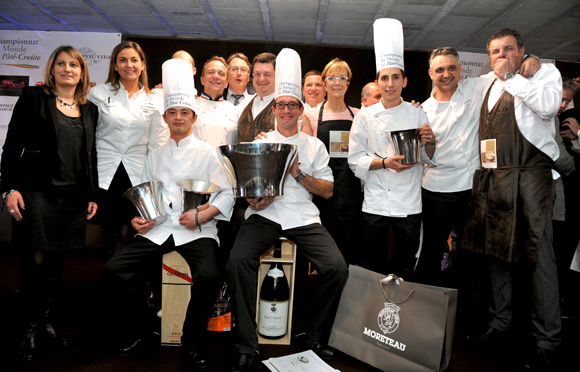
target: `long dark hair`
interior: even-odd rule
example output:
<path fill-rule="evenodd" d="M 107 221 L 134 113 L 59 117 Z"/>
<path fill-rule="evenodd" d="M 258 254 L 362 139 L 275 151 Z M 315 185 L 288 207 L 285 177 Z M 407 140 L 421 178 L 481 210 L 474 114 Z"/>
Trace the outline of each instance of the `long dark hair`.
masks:
<path fill-rule="evenodd" d="M 130 48 L 136 51 L 139 55 L 144 65 L 144 68 L 141 73 L 139 77 L 139 83 L 145 90 L 149 95 L 150 91 L 148 82 L 147 67 L 146 62 L 145 55 L 142 49 L 139 44 L 132 41 L 126 41 L 119 44 L 113 49 L 110 60 L 109 71 L 106 83 L 111 83 L 111 84 L 116 92 L 120 87 L 120 77 L 119 73 L 115 70 L 117 57 L 121 51 L 125 49 Z"/>

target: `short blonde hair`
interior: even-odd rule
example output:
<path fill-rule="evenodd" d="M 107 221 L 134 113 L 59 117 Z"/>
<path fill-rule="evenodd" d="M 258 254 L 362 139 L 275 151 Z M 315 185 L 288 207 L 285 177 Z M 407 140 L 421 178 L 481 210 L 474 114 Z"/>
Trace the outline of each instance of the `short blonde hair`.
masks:
<path fill-rule="evenodd" d="M 332 60 L 327 64 L 322 72 L 322 80 L 324 81 L 330 73 L 330 71 L 346 71 L 348 77 L 348 81 L 350 82 L 352 78 L 352 72 L 348 64 L 343 60 L 339 58 L 335 58 Z"/>

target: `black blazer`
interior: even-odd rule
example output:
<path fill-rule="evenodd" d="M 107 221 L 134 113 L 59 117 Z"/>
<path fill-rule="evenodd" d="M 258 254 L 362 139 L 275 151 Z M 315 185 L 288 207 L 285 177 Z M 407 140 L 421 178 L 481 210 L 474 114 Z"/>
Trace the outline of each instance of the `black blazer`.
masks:
<path fill-rule="evenodd" d="M 57 161 L 57 141 L 55 121 L 58 109 L 55 102 L 56 98 L 54 94 L 47 94 L 40 86 L 25 87 L 14 108 L 3 149 L 0 166 L 0 193 L 11 189 L 24 190 L 45 190 L 50 183 Z M 85 105 L 79 106 L 85 133 L 86 147 L 86 169 L 88 188 L 88 200 L 96 201 L 98 188 L 97 155 L 95 144 L 95 135 L 98 118 L 98 107 L 89 101 Z"/>

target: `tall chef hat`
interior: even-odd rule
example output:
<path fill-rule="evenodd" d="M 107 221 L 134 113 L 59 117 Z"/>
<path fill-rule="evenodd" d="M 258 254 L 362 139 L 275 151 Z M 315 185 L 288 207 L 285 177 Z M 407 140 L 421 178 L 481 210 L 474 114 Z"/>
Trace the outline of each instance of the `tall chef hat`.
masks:
<path fill-rule="evenodd" d="M 403 57 L 404 45 L 403 27 L 399 20 L 388 18 L 376 19 L 373 26 L 374 36 L 374 43 L 376 63 L 376 69 L 377 73 L 384 68 L 397 67 L 404 70 L 404 61 Z"/>
<path fill-rule="evenodd" d="M 165 106 L 164 112 L 173 107 L 187 107 L 194 111 L 195 91 L 192 65 L 188 62 L 182 59 L 171 59 L 164 62 L 162 66 L 162 80 Z"/>
<path fill-rule="evenodd" d="M 275 98 L 282 96 L 289 96 L 296 97 L 299 101 L 303 103 L 301 99 L 302 95 L 301 82 L 301 62 L 300 57 L 296 51 L 288 48 L 283 48 L 276 58 L 275 77 Z"/>

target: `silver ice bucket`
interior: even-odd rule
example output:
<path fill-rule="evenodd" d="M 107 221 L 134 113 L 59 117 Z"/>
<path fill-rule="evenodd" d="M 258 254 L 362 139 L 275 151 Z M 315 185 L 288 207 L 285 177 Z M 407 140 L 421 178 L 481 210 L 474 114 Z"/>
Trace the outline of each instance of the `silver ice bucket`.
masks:
<path fill-rule="evenodd" d="M 181 210 L 182 214 L 189 210 L 194 209 L 208 202 L 212 195 L 221 191 L 221 188 L 211 183 L 199 180 L 186 179 L 182 180 L 178 180 L 177 183 L 181 190 Z"/>
<path fill-rule="evenodd" d="M 290 167 L 294 160 L 297 152 L 296 146 L 282 143 L 240 143 L 242 144 L 220 146 L 218 154 L 232 182 L 236 197 L 266 197 L 283 195 L 283 189 Z"/>
<path fill-rule="evenodd" d="M 406 130 L 400 130 L 387 132 L 387 137 L 391 143 L 397 155 L 403 155 L 406 157 L 401 162 L 401 164 L 415 164 L 419 160 L 420 152 L 420 144 L 419 129 L 408 129 Z"/>
<path fill-rule="evenodd" d="M 167 219 L 162 202 L 162 195 L 163 183 L 159 181 L 149 181 L 133 187 L 127 190 L 123 195 L 136 216 L 141 217 L 148 221 L 156 220 L 158 225 L 162 223 Z"/>

